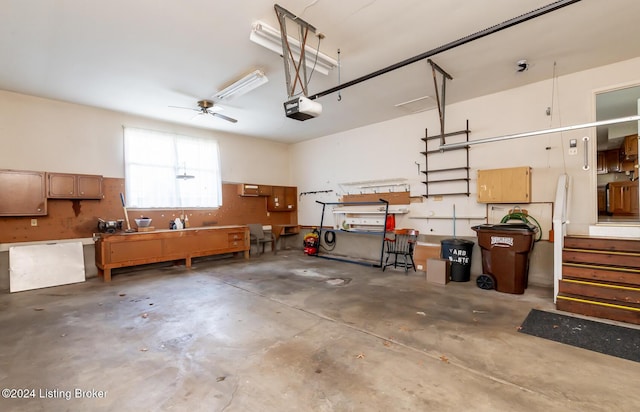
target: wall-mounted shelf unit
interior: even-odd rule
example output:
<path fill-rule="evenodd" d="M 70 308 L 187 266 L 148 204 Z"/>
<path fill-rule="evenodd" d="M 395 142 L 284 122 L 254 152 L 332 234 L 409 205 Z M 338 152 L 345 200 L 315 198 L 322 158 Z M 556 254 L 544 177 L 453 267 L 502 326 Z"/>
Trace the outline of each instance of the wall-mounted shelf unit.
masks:
<path fill-rule="evenodd" d="M 412 216 L 408 218 L 411 219 L 423 219 L 427 220 L 431 219 L 438 220 L 459 220 L 457 219 L 466 220 L 485 220 L 488 218 L 484 216 L 428 216 Z"/>
<path fill-rule="evenodd" d="M 338 230 L 367 232 L 367 233 L 384 231 L 386 227 L 386 219 L 388 214 L 405 214 L 409 212 L 409 205 L 390 205 L 370 206 L 365 205 L 346 207 L 335 207 L 332 212 L 334 216 L 334 229 Z M 375 204 L 380 205 L 380 203 Z"/>
<path fill-rule="evenodd" d="M 425 175 L 425 193 L 423 196 L 427 198 L 431 196 L 470 195 L 470 178 L 469 155 L 469 146 L 444 150 L 439 148 L 440 144 L 447 138 L 460 138 L 464 137 L 464 141 L 469 142 L 469 121 L 467 120 L 465 130 L 438 135 L 430 136 L 425 128 L 425 137 L 421 139 L 425 142 L 425 151 L 421 152 L 425 157 L 425 170 L 421 172 Z M 450 167 L 430 169 L 429 157 L 435 155 L 453 151 L 465 151 L 465 155 L 463 161 L 456 159 Z M 444 183 L 448 183 L 455 188 L 452 191 L 438 190 Z"/>
<path fill-rule="evenodd" d="M 383 193 L 406 192 L 410 192 L 410 186 L 406 178 L 391 178 L 389 179 L 383 179 L 360 181 L 339 183 L 341 191 L 346 195 L 358 195 Z"/>

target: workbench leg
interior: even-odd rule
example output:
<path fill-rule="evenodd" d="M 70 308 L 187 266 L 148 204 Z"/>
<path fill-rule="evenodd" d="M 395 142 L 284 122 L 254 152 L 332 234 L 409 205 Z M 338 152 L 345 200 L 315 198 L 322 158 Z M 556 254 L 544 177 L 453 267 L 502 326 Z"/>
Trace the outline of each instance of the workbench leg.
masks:
<path fill-rule="evenodd" d="M 250 251 L 249 250 L 245 250 L 244 253 L 244 257 L 245 259 L 249 259 L 250 255 Z"/>
<path fill-rule="evenodd" d="M 105 268 L 103 271 L 103 281 L 106 282 L 110 282 L 111 280 L 111 269 L 109 268 Z"/>
<path fill-rule="evenodd" d="M 191 268 L 191 257 L 186 257 L 185 260 L 185 264 L 186 268 Z"/>

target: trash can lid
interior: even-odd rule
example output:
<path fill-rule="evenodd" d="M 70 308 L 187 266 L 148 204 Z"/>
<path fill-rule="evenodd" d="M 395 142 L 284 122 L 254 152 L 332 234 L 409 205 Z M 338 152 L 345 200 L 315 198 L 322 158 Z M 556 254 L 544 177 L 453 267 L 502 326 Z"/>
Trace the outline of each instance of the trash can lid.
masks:
<path fill-rule="evenodd" d="M 481 231 L 518 231 L 531 232 L 535 233 L 538 231 L 538 227 L 536 226 L 524 223 L 498 223 L 494 224 L 483 224 L 471 227 L 475 232 Z"/>
<path fill-rule="evenodd" d="M 459 246 L 466 245 L 464 246 L 474 245 L 474 242 L 469 240 L 463 239 L 453 238 L 449 238 L 451 239 L 445 239 L 441 241 L 441 244 L 445 244 L 450 245 Z"/>

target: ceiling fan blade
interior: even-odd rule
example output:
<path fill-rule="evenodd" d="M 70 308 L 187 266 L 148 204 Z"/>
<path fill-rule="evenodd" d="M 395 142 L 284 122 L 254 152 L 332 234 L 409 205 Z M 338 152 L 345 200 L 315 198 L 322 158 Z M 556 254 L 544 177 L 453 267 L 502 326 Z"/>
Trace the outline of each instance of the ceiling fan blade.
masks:
<path fill-rule="evenodd" d="M 187 107 L 175 106 L 171 106 L 171 105 L 167 107 L 174 108 L 183 109 L 195 111 L 200 111 L 200 109 L 191 108 Z"/>
<path fill-rule="evenodd" d="M 204 114 L 207 114 L 201 111 L 200 111 L 194 115 L 190 120 L 192 121 L 200 116 Z"/>
<path fill-rule="evenodd" d="M 233 118 L 223 115 L 219 113 L 211 112 L 208 113 L 215 117 L 219 117 L 225 120 L 233 123 L 237 123 L 237 120 Z"/>

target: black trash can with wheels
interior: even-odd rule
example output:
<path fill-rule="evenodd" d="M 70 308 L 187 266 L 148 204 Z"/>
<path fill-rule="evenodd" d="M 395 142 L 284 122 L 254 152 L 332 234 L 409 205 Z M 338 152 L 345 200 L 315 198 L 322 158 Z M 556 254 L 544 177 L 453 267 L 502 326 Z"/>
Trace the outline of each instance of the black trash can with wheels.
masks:
<path fill-rule="evenodd" d="M 462 239 L 453 238 L 451 239 L 446 239 L 441 241 L 441 252 L 442 258 L 447 259 L 451 261 L 451 267 L 450 271 L 451 275 L 451 281 L 462 282 L 466 282 L 470 280 L 471 260 L 474 242 Z"/>
<path fill-rule="evenodd" d="M 538 231 L 537 226 L 521 223 L 502 223 L 498 224 L 485 224 L 472 227 L 477 234 L 482 256 L 482 264 L 483 272 L 492 276 L 495 281 L 495 289 L 500 292 L 516 294 L 523 294 L 528 282 L 529 257 L 534 245 L 535 237 Z"/>

